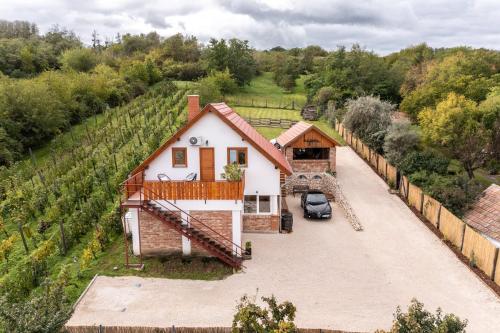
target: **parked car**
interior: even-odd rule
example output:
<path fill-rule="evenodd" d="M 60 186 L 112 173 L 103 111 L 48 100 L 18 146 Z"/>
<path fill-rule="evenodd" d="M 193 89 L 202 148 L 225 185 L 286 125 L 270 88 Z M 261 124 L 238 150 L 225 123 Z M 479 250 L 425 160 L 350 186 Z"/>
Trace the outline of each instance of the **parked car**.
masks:
<path fill-rule="evenodd" d="M 332 210 L 331 206 L 327 198 L 323 192 L 316 190 L 310 190 L 303 193 L 301 197 L 301 206 L 304 210 L 304 218 L 323 218 L 327 219 L 331 218 Z"/>

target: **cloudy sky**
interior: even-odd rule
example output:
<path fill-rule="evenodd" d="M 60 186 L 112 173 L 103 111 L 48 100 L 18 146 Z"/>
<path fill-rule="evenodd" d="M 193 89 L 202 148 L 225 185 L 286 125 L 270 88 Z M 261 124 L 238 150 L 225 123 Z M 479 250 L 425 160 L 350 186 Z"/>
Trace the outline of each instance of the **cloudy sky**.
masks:
<path fill-rule="evenodd" d="M 348 46 L 356 42 L 381 54 L 386 54 L 404 47 L 426 41 L 432 47 L 467 45 L 475 47 L 500 48 L 500 0 L 365 0 L 177 0 L 0 0 L 0 19 L 34 21 L 43 33 L 55 24 L 74 30 L 85 42 L 89 42 L 91 33 L 95 29 L 103 40 L 125 32 L 135 33 L 155 31 L 166 37 L 177 32 L 196 35 L 201 41 L 206 41 L 211 37 L 248 39 L 254 48 L 263 49 L 280 45 L 287 48 L 315 44 L 331 50 L 342 44 Z"/>

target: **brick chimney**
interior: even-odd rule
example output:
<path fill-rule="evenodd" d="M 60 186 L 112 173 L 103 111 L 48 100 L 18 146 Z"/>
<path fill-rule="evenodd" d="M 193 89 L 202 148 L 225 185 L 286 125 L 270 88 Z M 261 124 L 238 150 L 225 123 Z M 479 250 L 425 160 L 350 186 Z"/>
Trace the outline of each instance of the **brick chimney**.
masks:
<path fill-rule="evenodd" d="M 188 102 L 188 121 L 191 121 L 200 111 L 200 99 L 199 95 L 189 95 L 187 96 Z"/>

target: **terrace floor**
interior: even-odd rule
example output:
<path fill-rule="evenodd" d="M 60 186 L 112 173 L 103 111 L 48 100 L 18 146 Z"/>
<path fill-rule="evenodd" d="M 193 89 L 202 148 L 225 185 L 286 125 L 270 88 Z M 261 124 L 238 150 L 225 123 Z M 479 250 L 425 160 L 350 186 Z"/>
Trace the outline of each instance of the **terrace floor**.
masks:
<path fill-rule="evenodd" d="M 288 197 L 289 208 L 294 212 L 294 232 L 290 234 L 244 234 L 244 239 L 253 242 L 253 259 L 245 262 L 246 269 L 223 280 L 211 281 L 176 280 L 130 277 L 98 277 L 79 304 L 67 326 L 92 325 L 152 326 L 160 327 L 177 326 L 230 326 L 238 299 L 244 294 L 261 296 L 276 295 L 279 300 L 291 300 L 297 307 L 296 324 L 300 327 L 332 328 L 353 331 L 372 331 L 390 326 L 396 306 L 400 305 L 405 309 L 413 296 L 423 302 L 426 308 L 433 311 L 440 306 L 446 314 L 451 312 L 470 321 L 466 332 L 500 332 L 500 300 L 424 225 L 419 221 L 400 199 L 388 193 L 386 184 L 347 146 L 337 150 L 337 168 L 338 180 L 364 228 L 363 232 L 356 232 L 345 219 L 340 208 L 334 204 L 333 218 L 329 221 L 309 221 L 302 218 L 298 198 Z"/>

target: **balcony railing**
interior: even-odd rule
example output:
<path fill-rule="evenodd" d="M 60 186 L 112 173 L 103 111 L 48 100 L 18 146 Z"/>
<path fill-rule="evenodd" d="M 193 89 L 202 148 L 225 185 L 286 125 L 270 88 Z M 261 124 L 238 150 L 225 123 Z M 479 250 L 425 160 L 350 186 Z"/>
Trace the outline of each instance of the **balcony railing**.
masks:
<path fill-rule="evenodd" d="M 144 200 L 237 200 L 242 200 L 244 195 L 245 179 L 244 175 L 241 181 L 225 181 L 223 180 L 217 181 L 148 181 L 142 180 L 142 175 L 129 178 L 124 184 L 126 197 L 130 198 L 138 191 L 143 190 Z"/>
<path fill-rule="evenodd" d="M 243 197 L 244 185 L 244 181 L 229 182 L 231 181 L 214 181 L 210 182 L 200 181 L 144 181 L 143 185 L 145 190 L 144 192 L 145 200 L 225 200 L 241 200 Z"/>

